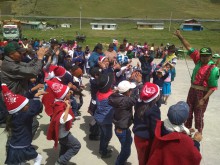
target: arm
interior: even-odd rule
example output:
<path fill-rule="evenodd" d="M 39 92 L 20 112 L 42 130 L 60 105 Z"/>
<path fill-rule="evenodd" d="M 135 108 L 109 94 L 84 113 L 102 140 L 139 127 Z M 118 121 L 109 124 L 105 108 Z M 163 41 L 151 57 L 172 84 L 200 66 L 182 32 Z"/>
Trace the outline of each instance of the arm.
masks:
<path fill-rule="evenodd" d="M 176 35 L 179 39 L 183 45 L 186 49 L 187 50 L 189 51 L 191 48 L 191 46 L 187 40 L 181 35 L 180 30 L 176 30 L 174 33 L 174 35 Z"/>
<path fill-rule="evenodd" d="M 66 122 L 69 114 L 69 111 L 71 107 L 69 100 L 65 100 L 66 106 L 65 113 L 64 111 L 63 121 Z"/>

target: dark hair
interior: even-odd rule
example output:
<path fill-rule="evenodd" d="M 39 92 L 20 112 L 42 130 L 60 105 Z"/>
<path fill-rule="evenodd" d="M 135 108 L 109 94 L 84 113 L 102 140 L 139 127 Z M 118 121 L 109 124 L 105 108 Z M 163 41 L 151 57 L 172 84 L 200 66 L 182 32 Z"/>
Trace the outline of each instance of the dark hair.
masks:
<path fill-rule="evenodd" d="M 137 113 L 138 118 L 142 120 L 143 121 L 144 120 L 144 116 L 145 112 L 155 105 L 157 101 L 156 97 L 155 99 L 148 103 L 138 103 L 142 105 L 138 106 L 136 106 L 135 109 L 136 114 Z"/>
<path fill-rule="evenodd" d="M 12 124 L 12 117 L 13 117 L 10 113 L 8 116 L 7 114 L 6 121 L 6 126 L 4 131 L 8 133 L 8 136 L 11 136 Z"/>
<path fill-rule="evenodd" d="M 99 67 L 95 67 L 91 69 L 90 72 L 90 73 L 92 77 L 98 76 L 102 73 L 101 72 Z"/>
<path fill-rule="evenodd" d="M 77 65 L 75 65 L 73 66 L 69 69 L 73 72 L 79 68 L 79 66 Z"/>

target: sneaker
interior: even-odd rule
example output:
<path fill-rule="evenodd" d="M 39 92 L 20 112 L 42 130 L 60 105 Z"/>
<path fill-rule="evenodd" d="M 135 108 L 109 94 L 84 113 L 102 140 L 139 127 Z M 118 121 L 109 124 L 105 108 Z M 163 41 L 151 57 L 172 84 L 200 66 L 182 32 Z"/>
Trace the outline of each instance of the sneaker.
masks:
<path fill-rule="evenodd" d="M 108 154 L 103 154 L 102 153 L 101 158 L 105 159 L 106 158 L 110 158 L 112 156 L 111 153 L 106 153 Z"/>
<path fill-rule="evenodd" d="M 104 155 L 110 154 L 114 151 L 111 149 L 107 149 L 107 154 L 103 154 L 102 151 L 99 151 L 99 154 Z"/>

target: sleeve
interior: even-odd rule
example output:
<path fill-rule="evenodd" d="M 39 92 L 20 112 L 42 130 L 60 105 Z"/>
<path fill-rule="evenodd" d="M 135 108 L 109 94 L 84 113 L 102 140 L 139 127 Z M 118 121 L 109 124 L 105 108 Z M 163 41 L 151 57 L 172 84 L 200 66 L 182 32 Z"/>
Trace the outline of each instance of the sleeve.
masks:
<path fill-rule="evenodd" d="M 216 90 L 218 86 L 219 72 L 219 68 L 217 67 L 215 67 L 211 70 L 210 75 L 208 81 L 209 88 L 215 88 L 212 90 Z"/>
<path fill-rule="evenodd" d="M 200 56 L 199 51 L 193 48 L 192 48 L 187 52 L 188 56 L 189 54 L 192 60 L 193 60 L 195 64 L 200 60 Z"/>
<path fill-rule="evenodd" d="M 91 67 L 91 68 L 95 66 L 93 55 L 92 54 L 89 58 L 88 62 L 90 67 Z"/>
<path fill-rule="evenodd" d="M 64 124 L 69 121 L 73 118 L 69 113 L 66 121 L 63 120 L 63 118 L 65 113 L 64 111 L 60 118 L 60 124 Z"/>
<path fill-rule="evenodd" d="M 15 79 L 24 79 L 31 78 L 38 75 L 42 68 L 42 60 L 37 60 L 32 66 L 26 65 L 18 65 L 20 64 L 15 65 L 11 71 L 12 74 L 8 74 L 9 77 Z"/>
<path fill-rule="evenodd" d="M 52 57 L 52 63 L 50 64 L 54 65 L 57 65 L 58 61 L 58 57 L 55 53 Z"/>
<path fill-rule="evenodd" d="M 200 150 L 200 143 L 198 141 L 194 140 L 192 141 L 194 141 L 194 145 L 198 150 L 199 152 Z"/>
<path fill-rule="evenodd" d="M 32 117 L 40 113 L 42 109 L 42 105 L 43 106 L 41 102 L 40 103 L 40 98 L 36 98 L 29 100 L 29 104 L 28 113 L 27 111 L 28 115 L 26 116 L 31 117 Z"/>

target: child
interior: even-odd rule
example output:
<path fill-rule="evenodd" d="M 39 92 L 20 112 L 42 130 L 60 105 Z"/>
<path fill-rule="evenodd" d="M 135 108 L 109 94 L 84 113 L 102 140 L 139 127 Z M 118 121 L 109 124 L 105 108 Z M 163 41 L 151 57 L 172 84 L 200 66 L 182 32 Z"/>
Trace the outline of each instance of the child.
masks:
<path fill-rule="evenodd" d="M 136 98 L 132 97 L 130 97 L 133 89 L 137 86 L 136 85 L 126 80 L 119 82 L 117 89 L 119 91 L 110 95 L 108 103 L 114 108 L 114 111 L 113 122 L 115 125 L 115 133 L 119 140 L 121 144 L 121 150 L 119 154 L 115 163 L 115 165 L 121 165 L 125 164 L 131 152 L 131 147 L 132 141 L 131 132 L 129 128 L 133 122 L 133 117 L 132 108 L 135 104 L 136 102 Z"/>
<path fill-rule="evenodd" d="M 158 107 L 161 107 L 162 101 L 162 90 L 164 82 L 164 81 L 169 75 L 169 73 L 165 71 L 165 70 L 161 68 L 162 69 L 159 69 L 153 72 L 152 76 L 153 78 L 153 83 L 159 86 L 160 88 L 160 97 L 157 103 Z"/>
<path fill-rule="evenodd" d="M 54 101 L 53 108 L 54 108 L 52 117 L 51 122 L 48 129 L 47 135 L 47 139 L 50 140 L 54 140 L 55 142 L 54 146 L 57 147 L 59 140 L 60 146 L 61 146 L 58 160 L 56 161 L 56 165 L 65 164 L 75 155 L 77 154 L 81 147 L 81 145 L 79 141 L 72 135 L 70 131 L 69 131 L 72 125 L 72 121 L 74 118 L 74 116 L 71 110 L 70 99 L 71 91 L 69 87 L 65 85 L 59 83 L 55 83 L 51 81 L 47 81 L 48 87 L 52 89 L 56 98 L 55 103 Z"/>
<path fill-rule="evenodd" d="M 98 91 L 98 89 L 97 80 L 99 76 L 101 73 L 101 71 L 99 67 L 95 67 L 93 68 L 92 68 L 90 72 L 91 74 L 90 81 L 90 85 L 91 99 L 90 104 L 88 110 L 89 113 L 93 116 L 94 116 L 95 111 L 97 108 L 96 99 L 96 95 Z M 94 119 L 93 119 L 91 123 L 90 124 L 90 132 L 89 139 L 92 140 L 99 140 L 99 133 L 100 135 L 99 127 L 97 123 Z"/>
<path fill-rule="evenodd" d="M 11 137 L 8 141 L 9 145 L 7 151 L 7 155 L 6 159 L 5 164 L 23 164 L 27 161 L 34 159 L 34 165 L 39 165 L 41 164 L 42 156 L 36 152 L 36 151 L 32 145 L 31 146 L 32 140 L 32 127 L 33 117 L 39 113 L 40 108 L 41 104 L 39 99 L 34 101 L 32 100 L 29 101 L 28 99 L 20 95 L 12 93 L 5 84 L 2 84 L 2 91 L 4 99 L 7 109 L 9 113 L 6 129 Z M 39 92 L 35 94 L 35 97 L 39 97 L 42 94 L 44 94 L 44 92 Z"/>
<path fill-rule="evenodd" d="M 187 119 L 189 115 L 189 105 L 185 102 L 181 101 L 176 104 L 170 107 L 167 114 L 168 118 L 164 121 L 158 121 L 155 130 L 155 137 L 151 149 L 151 151 L 147 165 L 168 165 L 166 164 L 173 165 L 179 164 L 190 165 L 199 165 L 201 160 L 201 155 L 199 152 L 199 148 L 200 144 L 199 143 L 202 139 L 201 133 L 195 133 L 193 140 L 189 137 L 190 131 L 183 125 Z"/>
<path fill-rule="evenodd" d="M 159 86 L 156 85 L 152 83 L 146 82 L 148 83 L 145 83 L 140 93 L 140 97 L 137 102 L 135 106 L 134 123 L 133 129 L 134 135 L 134 140 L 137 151 L 138 158 L 139 162 L 139 165 L 146 165 L 150 151 L 153 138 L 154 138 L 154 131 L 156 124 L 156 120 L 160 120 L 161 116 L 160 110 L 156 103 L 158 101 L 160 92 Z"/>
<path fill-rule="evenodd" d="M 164 66 L 165 70 L 169 73 L 169 76 L 164 80 L 162 92 L 163 96 L 164 103 L 166 106 L 168 98 L 170 96 L 171 92 L 171 70 L 173 67 L 173 65 L 169 62 L 165 63 Z"/>
<path fill-rule="evenodd" d="M 111 157 L 111 153 L 112 151 L 108 149 L 108 144 L 112 137 L 112 126 L 113 112 L 112 105 L 111 107 L 108 103 L 108 100 L 109 96 L 113 93 L 112 89 L 111 89 L 113 81 L 113 74 L 101 74 L 98 79 L 98 83 L 99 89 L 97 93 L 97 97 L 96 101 L 97 105 L 97 108 L 95 112 L 94 117 L 100 128 L 101 133 L 100 137 L 100 141 L 99 152 L 101 154 L 101 158 L 107 158 Z"/>

